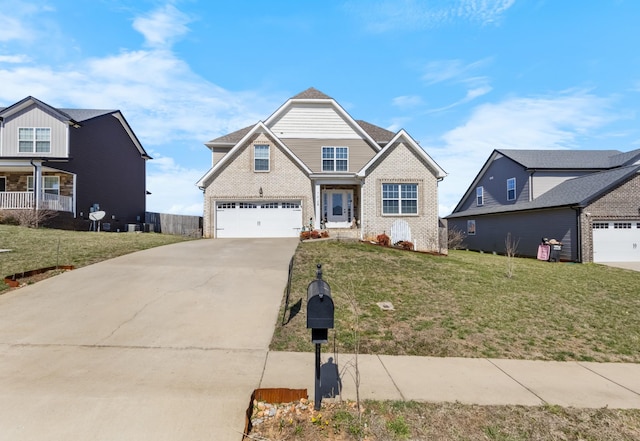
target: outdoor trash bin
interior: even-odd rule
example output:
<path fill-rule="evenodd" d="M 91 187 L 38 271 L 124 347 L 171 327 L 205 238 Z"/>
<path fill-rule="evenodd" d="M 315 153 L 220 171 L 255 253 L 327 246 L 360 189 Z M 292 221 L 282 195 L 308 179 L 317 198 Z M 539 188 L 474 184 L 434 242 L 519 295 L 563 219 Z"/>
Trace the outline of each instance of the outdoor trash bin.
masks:
<path fill-rule="evenodd" d="M 550 248 L 549 261 L 552 262 L 559 262 L 560 258 L 560 254 L 562 250 L 562 244 L 558 243 L 556 244 L 550 244 Z"/>

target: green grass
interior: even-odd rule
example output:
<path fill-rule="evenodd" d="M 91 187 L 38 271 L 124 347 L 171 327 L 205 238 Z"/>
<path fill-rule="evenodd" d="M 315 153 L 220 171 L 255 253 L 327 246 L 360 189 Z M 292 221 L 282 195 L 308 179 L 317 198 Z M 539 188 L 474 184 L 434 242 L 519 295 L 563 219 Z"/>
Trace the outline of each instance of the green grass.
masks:
<path fill-rule="evenodd" d="M 0 253 L 0 276 L 4 277 L 31 270 L 60 265 L 72 265 L 76 267 L 81 267 L 104 260 L 141 250 L 187 240 L 186 237 L 161 234 L 149 233 L 142 234 L 132 233 L 81 232 L 41 228 L 37 229 L 6 225 L 0 225 L 0 249 L 8 249 L 12 251 Z M 4 282 L 0 282 L 0 292 L 9 288 Z"/>
<path fill-rule="evenodd" d="M 549 263 L 530 259 L 515 259 L 513 277 L 507 277 L 507 256 L 453 250 L 448 257 L 408 252 L 360 243 L 324 241 L 301 243 L 295 255 L 290 305 L 302 301 L 301 311 L 284 326 L 277 326 L 271 346 L 272 350 L 313 351 L 306 325 L 306 287 L 314 279 L 316 263 L 322 263 L 325 280 L 331 285 L 335 307 L 336 327 L 330 334 L 341 351 L 354 351 L 357 342 L 361 353 L 405 355 L 479 357 L 554 360 L 610 361 L 640 362 L 640 273 L 594 264 Z M 383 311 L 375 303 L 389 300 L 394 305 L 395 311 Z"/>

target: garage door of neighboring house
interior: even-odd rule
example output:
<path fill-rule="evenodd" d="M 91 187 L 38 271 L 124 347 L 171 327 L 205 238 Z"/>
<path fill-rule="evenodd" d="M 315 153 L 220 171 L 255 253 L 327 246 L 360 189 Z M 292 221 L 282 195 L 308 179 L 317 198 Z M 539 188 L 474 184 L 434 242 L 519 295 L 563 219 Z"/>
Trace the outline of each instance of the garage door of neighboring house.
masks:
<path fill-rule="evenodd" d="M 640 262 L 640 219 L 632 221 L 594 221 L 592 225 L 593 229 L 593 262 L 625 262 L 629 261 L 636 262 Z"/>
<path fill-rule="evenodd" d="M 216 207 L 216 238 L 250 238 L 273 237 L 299 237 L 302 225 L 302 214 L 300 201 L 286 201 L 231 202 L 217 202 Z"/>

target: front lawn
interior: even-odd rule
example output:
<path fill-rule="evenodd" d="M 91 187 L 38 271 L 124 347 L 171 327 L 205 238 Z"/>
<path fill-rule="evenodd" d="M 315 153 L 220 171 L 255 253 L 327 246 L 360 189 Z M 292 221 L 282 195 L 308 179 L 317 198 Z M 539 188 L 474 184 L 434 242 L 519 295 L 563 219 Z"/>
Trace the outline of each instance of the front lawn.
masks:
<path fill-rule="evenodd" d="M 115 233 L 61 230 L 41 228 L 37 229 L 7 225 L 0 225 L 0 249 L 12 250 L 0 253 L 0 276 L 4 277 L 27 271 L 54 266 L 71 265 L 75 267 L 80 267 L 122 255 L 145 249 L 187 240 L 190 240 L 186 237 L 152 233 Z M 0 292 L 9 288 L 4 282 L 0 282 Z"/>
<path fill-rule="evenodd" d="M 279 319 L 271 346 L 271 350 L 294 351 L 314 351 L 306 325 L 306 291 L 308 283 L 315 278 L 316 263 L 323 263 L 324 278 L 331 285 L 336 311 L 336 325 L 329 337 L 336 342 L 338 352 L 353 352 L 358 342 L 360 353 L 454 357 L 480 357 L 545 360 L 571 360 L 640 362 L 640 273 L 593 264 L 551 263 L 528 259 L 515 259 L 512 278 L 507 277 L 509 257 L 453 250 L 448 257 L 409 252 L 361 243 L 323 241 L 301 243 L 295 255 L 289 311 L 284 314 L 288 323 L 282 326 Z M 395 310 L 381 310 L 377 302 L 391 302 Z"/>

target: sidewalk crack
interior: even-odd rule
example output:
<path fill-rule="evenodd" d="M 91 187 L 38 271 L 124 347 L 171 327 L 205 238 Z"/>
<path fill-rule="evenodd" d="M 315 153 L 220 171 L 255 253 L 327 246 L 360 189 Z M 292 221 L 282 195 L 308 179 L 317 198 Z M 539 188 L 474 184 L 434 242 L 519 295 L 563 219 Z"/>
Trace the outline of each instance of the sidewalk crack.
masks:
<path fill-rule="evenodd" d="M 640 392 L 638 392 L 624 385 L 619 383 L 592 369 L 587 366 L 584 365 L 579 362 L 576 362 L 576 364 L 589 371 L 614 384 L 615 384 L 620 387 L 627 390 L 636 395 L 640 396 Z"/>
<path fill-rule="evenodd" d="M 518 384 L 529 392 L 535 396 L 544 404 L 548 404 L 549 403 L 531 389 L 521 382 L 504 370 L 499 366 L 492 361 L 491 359 L 485 358 L 485 360 L 486 360 Z"/>
<path fill-rule="evenodd" d="M 402 401 L 407 401 L 406 397 L 403 394 L 393 378 L 390 373 L 386 366 L 380 357 L 380 355 L 376 355 L 376 356 L 393 384 L 396 389 L 401 397 Z"/>

